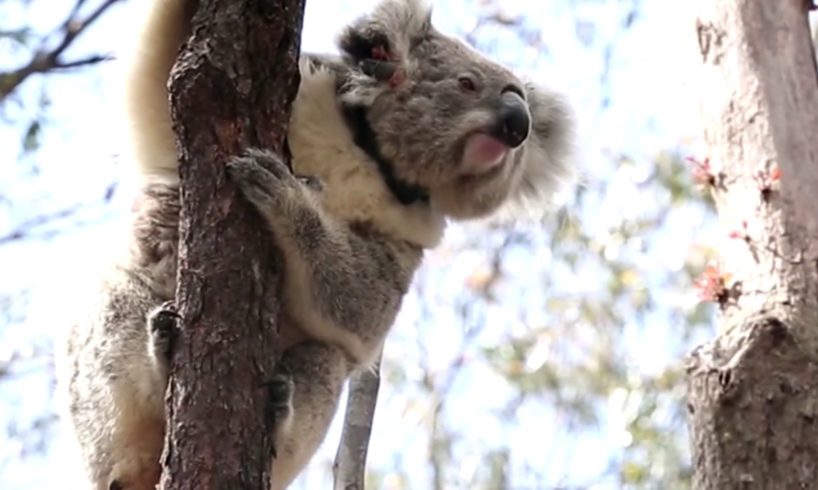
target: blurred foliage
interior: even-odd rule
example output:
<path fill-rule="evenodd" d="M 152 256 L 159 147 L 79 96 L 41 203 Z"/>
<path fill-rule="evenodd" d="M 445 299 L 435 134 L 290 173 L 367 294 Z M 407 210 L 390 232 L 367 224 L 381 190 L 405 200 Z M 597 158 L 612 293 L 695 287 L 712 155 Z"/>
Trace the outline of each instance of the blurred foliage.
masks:
<path fill-rule="evenodd" d="M 434 475 L 432 488 L 686 488 L 691 475 L 684 424 L 684 380 L 680 360 L 698 330 L 706 332 L 713 309 L 688 300 L 682 308 L 669 305 L 662 298 L 673 292 L 686 297 L 691 288 L 691 271 L 700 271 L 702 259 L 693 252 L 680 271 L 657 268 L 646 245 L 656 236 L 675 233 L 670 217 L 676 208 L 693 208 L 707 216 L 711 208 L 703 203 L 679 158 L 661 155 L 656 158 L 654 176 L 633 186 L 632 191 L 656 205 L 633 217 L 594 232 L 583 225 L 582 213 L 593 212 L 593 201 L 606 202 L 606 186 L 591 179 L 575 196 L 576 205 L 564 213 L 561 224 L 513 231 L 501 228 L 489 232 L 472 230 L 449 249 L 447 260 L 428 266 L 444 268 L 434 276 L 463 276 L 465 288 L 444 290 L 432 298 L 422 292 L 429 280 L 420 282 L 417 292 L 431 311 L 416 323 L 421 341 L 434 342 L 442 310 L 467 304 L 468 311 L 456 315 L 465 320 L 461 337 L 467 345 L 450 357 L 445 368 L 423 372 L 418 398 L 406 402 L 430 406 L 430 465 L 444 473 Z M 470 436 L 448 427 L 448 421 L 464 418 L 460 412 L 444 408 L 449 397 L 463 396 L 451 380 L 477 368 L 482 363 L 491 371 L 480 376 L 499 376 L 506 386 L 505 393 L 491 393 L 495 413 L 508 430 L 517 430 L 531 438 L 531 446 L 479 444 L 479 427 Z M 571 471 L 549 462 L 544 448 L 558 440 L 564 451 L 582 459 L 583 448 L 572 448 L 572 438 L 590 433 L 607 440 L 608 465 L 594 478 L 576 480 Z M 507 269 L 523 267 L 540 285 L 540 306 L 516 305 L 512 298 L 530 295 L 529 285 L 514 287 L 523 275 Z M 470 275 L 445 262 L 470 253 L 492 257 Z M 405 354 L 391 357 L 387 348 L 388 381 L 408 378 Z M 666 364 L 642 372 L 639 358 L 643 349 L 666 351 Z M 466 480 L 458 474 L 457 463 L 478 450 L 482 468 Z M 534 411 L 555 420 L 550 429 L 526 425 L 518 420 L 520 412 Z M 495 308 L 503 311 L 497 325 L 487 325 L 485 317 L 469 321 L 469 314 Z M 544 446 L 540 463 L 517 469 L 520 460 L 539 458 L 526 454 L 538 445 Z M 595 283 L 568 286 L 559 282 L 563 274 L 591 278 Z M 641 341 L 639 330 L 654 330 L 643 337 L 665 337 L 668 347 Z M 457 439 L 469 440 L 467 448 L 458 448 Z M 487 247 L 486 241 L 503 242 L 498 248 Z M 422 360 L 414 369 L 429 369 Z M 524 264 L 506 267 L 511 260 Z M 472 410 L 486 410 L 479 403 Z M 551 429 L 561 433 L 548 437 Z"/>
<path fill-rule="evenodd" d="M 58 282 L 52 262 L 71 256 L 54 241 L 96 221 L 100 202 L 93 190 L 83 189 L 72 196 L 76 183 L 52 175 L 55 168 L 40 151 L 50 143 L 52 156 L 56 139 L 72 139 L 69 128 L 74 121 L 52 113 L 52 97 L 55 92 L 63 94 L 78 90 L 75 98 L 79 105 L 89 92 L 82 86 L 97 75 L 93 67 L 104 58 L 95 50 L 108 51 L 108 46 L 97 44 L 90 49 L 82 46 L 85 30 L 118 0 L 69 0 L 58 2 L 47 0 L 1 0 L 0 5 L 0 432 L 0 488 L 28 488 L 22 481 L 38 482 L 47 475 L 42 465 L 53 466 L 54 442 L 59 429 L 54 402 L 53 336 L 62 326 L 42 324 L 43 302 L 32 303 L 32 296 L 44 296 L 49 286 Z M 50 305 L 55 311 L 65 305 L 54 300 Z M 65 190 L 61 195 L 54 192 L 54 187 Z M 103 202 L 112 197 L 106 193 Z"/>
<path fill-rule="evenodd" d="M 387 383 L 401 385 L 406 414 L 418 409 L 420 423 L 428 433 L 428 483 L 395 465 L 394 471 L 412 483 L 379 488 L 664 488 L 689 488 L 691 472 L 685 423 L 683 356 L 697 341 L 710 334 L 713 307 L 699 304 L 691 285 L 712 253 L 699 244 L 697 233 L 715 227 L 713 206 L 693 180 L 681 154 L 686 151 L 681 134 L 675 146 L 651 155 L 625 147 L 593 148 L 583 182 L 556 218 L 539 225 L 468 227 L 448 238 L 445 248 L 430 255 L 413 292 L 422 314 L 404 319 L 386 352 Z M 530 23 L 531 15 L 505 13 L 502 2 L 477 1 L 480 19 L 466 37 L 486 52 L 521 52 L 526 45 L 536 47 L 543 57 L 560 48 L 541 44 L 546 36 Z M 583 45 L 597 53 L 601 67 L 600 112 L 610 111 L 612 92 L 605 88 L 617 59 L 619 43 L 640 20 L 642 2 L 576 2 L 575 7 L 606 9 L 620 29 L 605 40 L 592 41 L 596 33 L 612 29 L 576 14 L 576 33 Z M 456 346 L 430 356 L 428 344 L 411 355 L 397 343 L 422 345 L 451 339 Z M 500 429 L 480 423 L 494 416 Z"/>

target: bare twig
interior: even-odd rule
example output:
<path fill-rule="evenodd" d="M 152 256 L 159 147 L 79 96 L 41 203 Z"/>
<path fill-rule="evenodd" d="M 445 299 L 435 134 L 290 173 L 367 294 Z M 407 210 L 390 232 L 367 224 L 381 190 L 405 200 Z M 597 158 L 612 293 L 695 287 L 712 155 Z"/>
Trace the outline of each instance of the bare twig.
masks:
<path fill-rule="evenodd" d="M 87 57 L 67 62 L 56 62 L 53 67 L 55 69 L 71 69 L 98 63 L 107 60 L 111 57 L 104 55 L 92 55 Z"/>
<path fill-rule="evenodd" d="M 380 359 L 372 370 L 365 371 L 350 379 L 348 398 L 342 434 L 333 466 L 334 484 L 334 490 L 364 490 L 366 459 L 378 394 L 380 381 Z"/>
<path fill-rule="evenodd" d="M 45 48 L 46 41 L 50 36 L 45 37 L 41 47 L 33 54 L 32 58 L 26 65 L 8 72 L 0 72 L 0 102 L 4 101 L 11 93 L 31 75 L 62 69 L 68 69 L 98 63 L 108 58 L 106 56 L 94 55 L 81 59 L 69 61 L 61 61 L 61 56 L 73 43 L 78 36 L 82 33 L 113 5 L 121 0 L 106 0 L 83 19 L 78 18 L 79 12 L 86 0 L 77 0 L 68 18 L 58 29 L 62 36 L 60 42 L 54 47 L 50 49 Z"/>
<path fill-rule="evenodd" d="M 43 226 L 75 215 L 81 206 L 76 205 L 48 214 L 38 215 L 23 222 L 16 228 L 0 236 L 0 245 L 26 238 L 32 231 L 32 230 Z"/>

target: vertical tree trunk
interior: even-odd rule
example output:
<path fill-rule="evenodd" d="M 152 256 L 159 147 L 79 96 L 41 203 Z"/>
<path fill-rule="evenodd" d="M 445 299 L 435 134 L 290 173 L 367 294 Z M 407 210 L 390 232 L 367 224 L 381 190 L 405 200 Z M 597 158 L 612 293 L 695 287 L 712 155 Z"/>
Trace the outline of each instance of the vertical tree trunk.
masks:
<path fill-rule="evenodd" d="M 175 66 L 171 84 L 172 113 L 180 150 L 181 202 L 178 302 L 182 321 L 173 356 L 167 412 L 167 430 L 162 482 L 163 489 L 268 489 L 272 444 L 265 381 L 271 379 L 275 358 L 278 269 L 267 230 L 227 180 L 223 167 L 228 159 L 250 145 L 282 150 L 291 103 L 298 86 L 297 64 L 304 0 L 200 0 L 192 25 L 192 35 Z"/>
<path fill-rule="evenodd" d="M 697 31 L 703 64 L 700 75 L 705 137 L 710 153 L 712 190 L 726 238 L 722 253 L 722 276 L 710 279 L 711 294 L 721 305 L 720 332 L 715 340 L 696 349 L 688 359 L 689 412 L 695 489 L 806 489 L 818 486 L 818 222 L 818 81 L 807 19 L 808 2 L 801 0 L 703 0 L 698 3 Z"/>

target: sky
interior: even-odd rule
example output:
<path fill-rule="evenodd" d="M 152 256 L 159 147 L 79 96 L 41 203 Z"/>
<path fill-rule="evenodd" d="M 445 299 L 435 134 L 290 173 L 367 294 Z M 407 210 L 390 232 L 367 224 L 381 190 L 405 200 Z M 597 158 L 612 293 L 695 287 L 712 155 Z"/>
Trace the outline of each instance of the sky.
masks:
<path fill-rule="evenodd" d="M 634 186 L 648 173 L 656 153 L 683 145 L 692 154 L 700 152 L 698 114 L 690 78 L 697 52 L 692 21 L 676 2 L 644 0 L 631 29 L 621 30 L 622 2 L 617 0 L 532 2 L 523 0 L 503 0 L 504 13 L 525 18 L 524 26 L 537 29 L 542 50 L 509 38 L 508 32 L 484 28 L 477 44 L 531 78 L 566 93 L 577 112 L 579 141 L 577 163 L 585 174 L 607 183 L 608 194 L 584 220 L 602 236 L 610 223 L 636 216 L 652 203 L 635 199 Z M 129 170 L 122 160 L 122 119 L 117 115 L 120 66 L 112 62 L 95 75 L 64 76 L 50 86 L 49 130 L 37 155 L 38 178 L 28 178 L 28 166 L 19 163 L 19 129 L 0 126 L 0 178 L 2 195 L 10 204 L 0 210 L 0 230 L 13 225 L 25 217 L 79 202 L 98 201 L 101 205 L 81 214 L 85 225 L 53 238 L 36 239 L 4 246 L 0 253 L 0 292 L 30 289 L 26 321 L 0 334 L 0 359 L 32 346 L 47 350 L 67 325 L 65 318 L 83 302 L 79 299 L 125 229 L 130 201 Z M 412 329 L 421 319 L 424 294 L 439 298 L 458 285 L 457 281 L 486 260 L 478 250 L 463 254 L 450 269 L 434 270 L 474 229 L 454 227 L 441 250 L 427 258 L 428 267 L 419 274 L 430 288 L 408 297 L 387 354 L 395 357 L 420 355 L 407 339 L 416 339 Z M 402 464 L 425 469 L 425 448 L 411 427 L 422 424 L 422 410 L 407 410 L 403 394 L 386 386 L 375 425 L 388 428 L 377 433 L 369 456 L 373 466 L 390 467 L 395 451 L 403 451 Z M 65 431 L 58 427 L 51 434 L 55 441 L 43 455 L 28 457 L 0 475 L 0 489 L 58 488 L 77 467 Z M 530 465 L 542 465 L 538 442 L 564 435 L 559 423 L 537 412 L 519 412 L 517 423 L 528 430 L 507 431 L 492 415 L 490 407 L 460 421 L 461 425 L 481 427 L 480 437 L 532 448 Z M 332 33 L 376 3 L 370 0 L 354 1 L 308 0 L 302 47 L 305 51 L 334 51 Z M 580 438 L 573 453 L 549 454 L 550 465 L 567 475 L 597 475 L 609 463 L 603 455 L 609 446 L 627 442 L 617 410 L 596 435 Z M 40 360 L 15 378 L 0 385 L 0 422 L 53 405 L 51 380 Z M 705 240 L 715 234 L 702 213 L 692 211 L 672 216 L 685 235 L 660 237 L 647 258 L 658 268 L 680 269 L 693 240 Z M 140 4 L 131 1 L 117 7 L 79 41 L 73 54 L 99 49 L 121 52 L 132 38 Z M 634 351 L 634 360 L 642 371 L 662 370 L 673 347 L 665 334 L 635 327 L 626 330 L 635 346 L 647 341 L 660 348 Z M 436 1 L 433 22 L 445 33 L 470 31 L 479 20 L 472 0 Z M 450 310 L 434 310 L 434 342 L 429 342 L 425 354 L 432 365 L 445 366 L 457 345 L 458 333 L 445 328 Z M 507 389 L 502 380 L 478 369 L 459 383 L 456 403 L 468 414 L 470 400 Z M 0 12 L 45 30 L 59 22 L 73 3 L 66 0 L 35 0 L 28 13 Z M 523 294 L 539 287 L 529 267 L 529 255 L 507 264 L 518 283 L 507 296 L 509 305 L 541 301 Z M 499 337 L 499 330 L 521 328 L 499 307 L 482 312 L 498 330 L 484 332 L 484 343 Z M 564 288 L 580 294 L 591 294 L 597 282 L 590 271 L 587 276 L 564 273 Z M 339 427 L 336 423 L 313 467 L 322 470 L 333 457 Z M 302 479 L 302 488 L 320 488 L 326 474 L 316 470 Z M 637 163 L 625 173 L 610 163 L 614 156 L 627 154 Z M 113 180 L 121 182 L 110 203 L 102 205 L 108 187 Z M 536 260 L 541 269 L 549 266 L 546 240 Z M 463 472 L 473 471 L 479 459 L 461 460 Z M 0 461 L 20 448 L 0 445 Z M 26 114 L 25 109 L 10 109 L 12 117 Z M 605 251 L 613 256 L 622 252 L 611 246 Z M 688 297 L 673 297 L 668 300 L 683 303 Z M 27 89 L 36 94 L 36 82 Z"/>

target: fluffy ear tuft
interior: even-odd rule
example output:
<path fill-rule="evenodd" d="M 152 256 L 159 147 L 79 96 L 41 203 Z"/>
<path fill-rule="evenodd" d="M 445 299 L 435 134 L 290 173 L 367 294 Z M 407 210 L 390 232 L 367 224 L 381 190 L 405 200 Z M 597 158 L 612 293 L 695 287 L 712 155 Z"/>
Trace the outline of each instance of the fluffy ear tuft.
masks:
<path fill-rule="evenodd" d="M 367 59 L 408 60 L 409 50 L 414 42 L 428 34 L 432 28 L 431 23 L 431 9 L 424 0 L 383 0 L 372 13 L 359 19 L 344 30 L 338 40 L 338 45 L 344 55 L 354 63 Z"/>
<path fill-rule="evenodd" d="M 575 127 L 574 116 L 569 106 L 560 95 L 528 83 L 525 86 L 527 99 L 532 119 L 531 133 L 523 148 L 522 162 L 523 170 L 520 182 L 508 206 L 501 214 L 519 216 L 540 217 L 550 206 L 554 197 L 563 185 L 577 177 L 577 172 L 573 165 Z"/>

